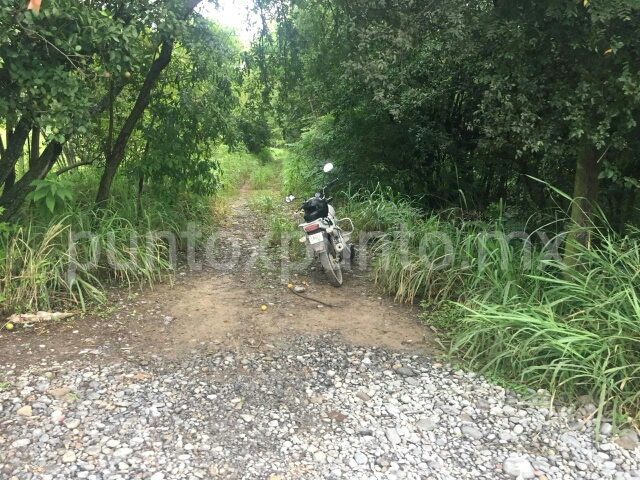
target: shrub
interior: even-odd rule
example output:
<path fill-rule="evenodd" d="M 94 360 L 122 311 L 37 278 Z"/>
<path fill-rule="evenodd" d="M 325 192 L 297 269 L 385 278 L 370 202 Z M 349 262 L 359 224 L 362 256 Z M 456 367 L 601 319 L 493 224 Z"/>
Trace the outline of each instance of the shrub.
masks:
<path fill-rule="evenodd" d="M 403 301 L 425 300 L 423 317 L 427 323 L 446 329 L 451 343 L 451 354 L 463 359 L 485 374 L 519 381 L 529 386 L 548 389 L 568 398 L 578 395 L 591 395 L 599 405 L 598 419 L 606 408 L 636 413 L 640 407 L 640 230 L 628 224 L 626 236 L 616 235 L 601 216 L 591 228 L 591 240 L 587 246 L 579 245 L 576 252 L 577 268 L 568 269 L 556 258 L 550 258 L 545 243 L 530 243 L 530 257 L 522 240 L 500 241 L 507 233 L 500 222 L 491 224 L 463 220 L 447 211 L 421 220 L 406 200 L 380 196 L 376 192 L 354 197 L 356 204 L 351 206 L 352 215 L 363 225 L 380 228 L 391 227 L 375 244 L 376 260 L 373 272 L 376 282 L 386 291 Z"/>
<path fill-rule="evenodd" d="M 270 148 L 264 148 L 261 149 L 257 156 L 260 161 L 263 165 L 269 164 L 275 160 L 275 158 Z"/>

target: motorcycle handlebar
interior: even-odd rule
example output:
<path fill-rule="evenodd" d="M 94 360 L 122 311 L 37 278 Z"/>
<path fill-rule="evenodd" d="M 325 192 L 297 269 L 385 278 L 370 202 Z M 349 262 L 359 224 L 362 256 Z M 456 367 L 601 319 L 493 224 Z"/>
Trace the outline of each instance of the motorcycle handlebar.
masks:
<path fill-rule="evenodd" d="M 324 186 L 323 188 L 328 188 L 333 185 L 339 181 L 339 178 L 337 178 L 335 179 Z"/>

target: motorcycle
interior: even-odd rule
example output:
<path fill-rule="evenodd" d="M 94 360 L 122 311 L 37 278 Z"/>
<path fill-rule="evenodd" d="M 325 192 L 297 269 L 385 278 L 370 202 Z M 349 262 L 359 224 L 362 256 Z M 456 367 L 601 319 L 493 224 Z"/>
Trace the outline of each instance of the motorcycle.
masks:
<path fill-rule="evenodd" d="M 333 198 L 326 198 L 326 190 L 338 182 L 337 178 L 322 187 L 313 197 L 302 204 L 301 209 L 304 213 L 304 223 L 298 225 L 305 231 L 305 236 L 300 239 L 300 243 L 307 243 L 314 250 L 314 256 L 318 258 L 330 283 L 337 288 L 343 284 L 343 277 L 341 263 L 346 263 L 348 269 L 353 262 L 355 250 L 349 239 L 354 230 L 354 226 L 352 220 L 348 218 L 338 219 L 334 207 L 330 204 Z M 350 226 L 351 231 L 344 231 L 339 225 L 347 221 Z M 322 168 L 326 174 L 333 170 L 333 165 L 329 163 Z M 284 200 L 288 203 L 295 201 L 295 196 L 290 195 Z"/>

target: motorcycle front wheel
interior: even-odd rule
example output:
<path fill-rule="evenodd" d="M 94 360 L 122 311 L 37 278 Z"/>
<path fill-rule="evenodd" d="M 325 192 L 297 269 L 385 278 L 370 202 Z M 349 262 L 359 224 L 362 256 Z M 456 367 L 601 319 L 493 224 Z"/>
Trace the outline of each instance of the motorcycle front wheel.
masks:
<path fill-rule="evenodd" d="M 320 260 L 326 275 L 330 283 L 335 287 L 339 287 L 342 285 L 343 281 L 342 271 L 338 260 L 335 255 L 324 251 L 319 254 Z"/>

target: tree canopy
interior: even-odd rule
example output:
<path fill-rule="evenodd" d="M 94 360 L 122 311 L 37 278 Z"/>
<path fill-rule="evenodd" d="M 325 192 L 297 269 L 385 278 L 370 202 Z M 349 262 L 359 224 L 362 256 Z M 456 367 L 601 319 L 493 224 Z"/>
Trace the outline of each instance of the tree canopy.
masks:
<path fill-rule="evenodd" d="M 284 2 L 276 0 L 255 2 L 257 10 L 268 13 L 264 38 L 254 45 L 254 55 L 261 60 L 269 94 L 282 129 L 291 142 L 310 134 L 318 157 L 333 158 L 355 184 L 364 185 L 382 181 L 399 191 L 424 196 L 430 205 L 443 206 L 459 201 L 461 191 L 469 202 L 480 207 L 509 198 L 511 204 L 529 212 L 547 208 L 554 194 L 534 177 L 587 201 L 576 205 L 585 212 L 601 191 L 612 217 L 630 215 L 637 204 L 635 195 L 640 177 L 638 140 L 640 107 L 640 51 L 637 33 L 640 26 L 640 5 L 632 0 L 464 1 L 416 2 L 412 0 L 385 1 L 333 0 Z"/>
<path fill-rule="evenodd" d="M 238 86 L 240 71 L 240 48 L 232 32 L 226 31 L 194 12 L 200 0 L 171 0 L 164 2 L 147 2 L 51 0 L 43 3 L 40 9 L 27 9 L 26 2 L 19 0 L 0 0 L 0 28 L 5 33 L 0 41 L 0 124 L 6 128 L 6 144 L 0 145 L 0 184 L 2 188 L 0 204 L 4 209 L 4 218 L 11 218 L 19 212 L 27 196 L 58 162 L 65 172 L 82 164 L 103 170 L 96 197 L 98 207 L 108 201 L 111 183 L 122 164 L 126 165 L 125 173 L 157 180 L 170 177 L 176 187 L 190 185 L 194 190 L 211 192 L 215 187 L 215 164 L 206 156 L 212 146 L 231 137 L 238 103 Z M 25 146 L 29 146 L 29 163 L 20 166 Z"/>

